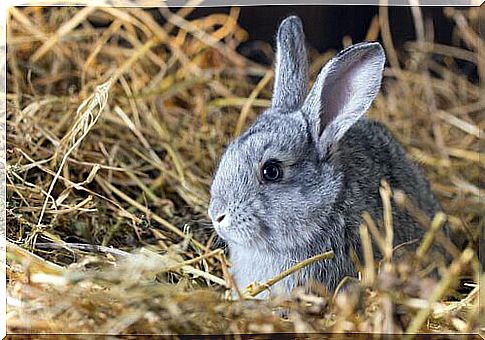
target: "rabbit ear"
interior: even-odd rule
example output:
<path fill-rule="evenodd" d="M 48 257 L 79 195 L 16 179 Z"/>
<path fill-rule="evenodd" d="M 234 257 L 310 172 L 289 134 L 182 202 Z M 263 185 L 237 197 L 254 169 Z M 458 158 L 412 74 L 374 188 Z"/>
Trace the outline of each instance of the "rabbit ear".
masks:
<path fill-rule="evenodd" d="M 277 37 L 276 65 L 275 70 L 275 78 L 272 103 L 272 107 L 277 108 L 285 112 L 289 112 L 297 110 L 302 104 L 307 93 L 308 79 L 308 61 L 304 35 L 301 21 L 297 16 L 292 16 L 285 19 L 281 24 L 278 30 Z"/>
<path fill-rule="evenodd" d="M 384 51 L 379 43 L 359 43 L 344 50 L 326 64 L 318 76 L 316 81 L 302 108 L 303 113 L 308 117 L 311 127 L 313 136 L 322 155 L 326 154 L 330 146 L 336 143 L 345 133 L 369 108 L 380 88 L 385 60 Z"/>

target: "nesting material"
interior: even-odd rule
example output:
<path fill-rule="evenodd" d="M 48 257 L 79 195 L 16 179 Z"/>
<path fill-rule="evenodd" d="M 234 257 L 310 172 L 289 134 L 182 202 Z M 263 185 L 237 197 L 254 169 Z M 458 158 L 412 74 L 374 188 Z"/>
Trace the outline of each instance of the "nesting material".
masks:
<path fill-rule="evenodd" d="M 194 9 L 189 7 L 177 10 L 128 8 L 12 7 L 8 15 L 7 172 L 7 325 L 9 332 L 85 333 L 89 332 L 114 334 L 151 333 L 343 332 L 474 332 L 478 330 L 479 265 L 476 250 L 478 233 L 483 224 L 482 184 L 478 178 L 485 165 L 480 149 L 485 123 L 485 106 L 479 82 L 485 72 L 483 43 L 478 34 L 478 9 L 465 10 L 445 9 L 445 14 L 455 25 L 452 47 L 431 43 L 419 9 L 412 9 L 418 39 L 395 51 L 385 6 L 372 22 L 366 39 L 372 40 L 381 35 L 389 61 L 382 90 L 368 115 L 386 124 L 416 162 L 421 164 L 443 206 L 443 212 L 430 221 L 408 203 L 405 196 L 382 183 L 381 194 L 385 203 L 393 200 L 410 210 L 428 231 L 417 251 L 399 261 L 392 261 L 392 221 L 374 221 L 366 214 L 360 232 L 365 252 L 360 279 L 348 279 L 351 289 L 341 289 L 330 295 L 320 286 L 311 294 L 296 289 L 291 299 L 275 298 L 268 301 L 254 300 L 250 296 L 269 287 L 280 278 L 250 287 L 235 287 L 227 269 L 230 265 L 213 234 L 206 214 L 211 176 L 226 143 L 245 128 L 270 101 L 273 71 L 240 55 L 235 48 L 249 36 L 238 25 L 239 8 L 232 8 L 228 14 L 213 14 L 193 21 L 186 18 Z M 449 267 L 428 259 L 426 255 L 433 242 L 439 242 L 455 258 Z M 470 246 L 464 250 L 454 248 L 439 231 L 445 220 Z M 334 51 L 320 55 L 312 52 L 312 79 Z M 439 282 L 429 275 L 436 265 L 443 276 Z M 384 259 L 380 262 L 372 260 L 377 246 Z M 390 216 L 391 204 L 384 204 L 384 216 Z M 229 289 L 235 289 L 241 299 L 234 301 Z M 272 47 L 260 44 L 263 54 Z"/>

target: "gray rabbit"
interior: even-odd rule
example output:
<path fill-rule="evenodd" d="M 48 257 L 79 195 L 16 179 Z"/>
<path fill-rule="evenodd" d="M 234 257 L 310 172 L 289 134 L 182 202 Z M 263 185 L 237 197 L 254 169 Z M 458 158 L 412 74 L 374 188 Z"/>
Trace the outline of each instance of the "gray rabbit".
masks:
<path fill-rule="evenodd" d="M 360 240 L 358 228 L 362 221 L 362 213 L 367 210 L 375 220 L 382 220 L 382 205 L 379 189 L 381 179 L 385 179 L 393 189 L 402 189 L 418 207 L 432 217 L 440 208 L 422 172 L 407 158 L 403 149 L 382 124 L 363 117 L 380 89 L 385 57 L 381 44 L 367 42 L 354 45 L 342 51 L 325 65 L 308 94 L 308 61 L 301 21 L 293 15 L 282 22 L 278 31 L 274 90 L 271 108 L 263 112 L 252 126 L 228 146 L 221 160 L 212 184 L 209 215 L 218 234 L 228 245 L 233 275 L 240 289 L 255 281 L 262 283 L 298 262 L 329 250 L 334 250 L 335 258 L 317 262 L 282 280 L 276 288 L 285 293 L 312 280 L 322 283 L 332 292 L 344 276 L 357 276 L 350 253 L 351 248 L 360 254 Z M 423 230 L 407 213 L 394 207 L 394 245 L 422 238 Z"/>

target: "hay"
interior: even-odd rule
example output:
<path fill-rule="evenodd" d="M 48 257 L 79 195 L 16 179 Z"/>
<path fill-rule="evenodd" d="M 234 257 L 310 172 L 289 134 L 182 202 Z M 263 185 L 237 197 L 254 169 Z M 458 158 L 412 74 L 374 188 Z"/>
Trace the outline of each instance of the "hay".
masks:
<path fill-rule="evenodd" d="M 381 33 L 390 61 L 382 91 L 369 114 L 387 125 L 425 170 L 445 210 L 432 221 L 421 218 L 422 225 L 429 230 L 411 262 L 392 262 L 392 223 L 389 200 L 396 200 L 420 216 L 399 192 L 393 194 L 383 182 L 384 234 L 367 214 L 360 232 L 366 257 L 362 267 L 362 280 L 341 294 L 307 294 L 297 289 L 291 299 L 232 301 L 229 288 L 234 287 L 224 253 L 217 246 L 206 213 L 211 177 L 225 144 L 270 103 L 272 70 L 244 59 L 235 49 L 248 36 L 237 24 L 239 10 L 233 7 L 229 14 L 213 14 L 191 22 L 186 18 L 193 8 L 181 8 L 176 14 L 164 8 L 158 11 L 167 20 L 161 25 L 145 10 L 125 8 L 11 8 L 8 18 L 7 199 L 7 305 L 8 332 L 103 333 L 212 333 L 348 331 L 399 333 L 404 332 L 475 332 L 478 328 L 479 266 L 474 248 L 483 224 L 479 174 L 485 164 L 480 149 L 485 106 L 476 74 L 483 75 L 483 47 L 477 33 L 478 9 L 444 11 L 455 24 L 454 47 L 431 43 L 417 8 L 413 10 L 418 41 L 409 43 L 405 52 L 394 50 L 385 7 L 372 22 L 367 37 L 374 40 Z M 433 263 L 424 260 L 432 242 L 439 242 L 455 256 L 449 268 L 439 268 L 444 277 L 438 282 L 427 276 Z M 452 228 L 469 241 L 470 247 L 461 253 L 438 231 L 446 218 Z M 312 55 L 312 78 L 332 53 Z M 385 258 L 381 263 L 373 262 L 372 238 Z M 291 309 L 289 320 L 279 317 Z M 260 291 L 266 286 L 256 286 L 249 292 Z"/>

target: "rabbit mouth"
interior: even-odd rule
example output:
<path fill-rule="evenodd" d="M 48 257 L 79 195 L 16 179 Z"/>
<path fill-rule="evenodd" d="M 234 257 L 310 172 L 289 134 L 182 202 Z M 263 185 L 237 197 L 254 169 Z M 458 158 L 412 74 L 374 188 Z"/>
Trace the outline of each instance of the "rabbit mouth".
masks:
<path fill-rule="evenodd" d="M 241 246 L 249 246 L 255 243 L 261 243 L 261 241 L 258 241 L 258 226 L 247 223 L 247 221 L 241 222 L 236 221 L 228 226 L 221 227 L 220 225 L 214 225 L 214 228 L 218 235 L 226 242 Z"/>
<path fill-rule="evenodd" d="M 235 244 L 242 245 L 246 243 L 245 240 L 249 238 L 250 236 L 245 226 L 236 226 L 232 225 L 224 227 L 216 226 L 213 227 L 217 233 L 224 241 Z"/>

